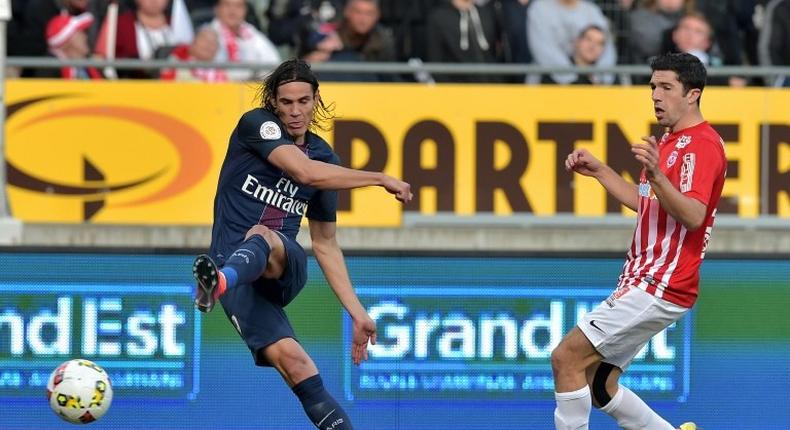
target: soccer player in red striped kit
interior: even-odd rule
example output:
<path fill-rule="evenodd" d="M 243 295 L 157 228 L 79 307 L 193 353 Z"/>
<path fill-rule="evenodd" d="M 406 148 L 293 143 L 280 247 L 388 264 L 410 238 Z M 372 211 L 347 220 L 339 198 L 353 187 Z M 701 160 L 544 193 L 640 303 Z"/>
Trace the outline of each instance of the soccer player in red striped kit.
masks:
<path fill-rule="evenodd" d="M 596 178 L 604 188 L 626 206 L 637 212 L 637 225 L 617 287 L 611 296 L 582 318 L 553 351 L 552 358 L 556 397 L 555 424 L 557 429 L 568 430 L 587 429 L 593 404 L 614 418 L 622 429 L 658 430 L 675 429 L 629 389 L 619 384 L 619 377 L 650 338 L 686 314 L 698 296 L 699 270 L 712 228 L 726 173 L 726 159 L 722 139 L 703 118 L 699 106 L 706 79 L 705 66 L 691 54 L 667 54 L 658 57 L 651 63 L 652 73 L 650 83 L 656 120 L 668 130 L 660 140 L 648 136 L 630 148 L 634 156 L 643 167 L 638 185 L 631 184 L 584 149 L 577 149 L 567 156 L 566 168 L 582 175 Z M 685 423 L 679 427 L 684 430 L 696 429 L 695 423 Z"/>

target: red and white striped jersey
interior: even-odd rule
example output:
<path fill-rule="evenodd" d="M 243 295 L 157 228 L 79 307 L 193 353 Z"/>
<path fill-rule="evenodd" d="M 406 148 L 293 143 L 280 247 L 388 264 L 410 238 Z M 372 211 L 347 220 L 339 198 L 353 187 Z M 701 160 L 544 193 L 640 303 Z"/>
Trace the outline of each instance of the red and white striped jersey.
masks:
<path fill-rule="evenodd" d="M 696 199 L 707 206 L 706 216 L 701 228 L 690 232 L 663 209 L 643 171 L 639 183 L 639 202 L 636 228 L 619 283 L 620 288 L 636 287 L 679 306 L 692 307 L 698 295 L 699 270 L 712 229 L 725 178 L 727 162 L 722 139 L 706 121 L 697 125 L 663 136 L 659 144 L 660 168 L 675 188 L 681 191 L 685 196 Z"/>

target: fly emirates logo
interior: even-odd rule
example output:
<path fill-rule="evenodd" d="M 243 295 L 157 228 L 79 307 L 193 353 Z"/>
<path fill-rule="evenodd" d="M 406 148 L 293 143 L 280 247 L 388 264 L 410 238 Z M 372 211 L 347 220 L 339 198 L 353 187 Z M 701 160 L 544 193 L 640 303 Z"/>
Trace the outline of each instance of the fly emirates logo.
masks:
<path fill-rule="evenodd" d="M 301 216 L 305 214 L 307 207 L 307 202 L 295 197 L 300 187 L 290 180 L 285 178 L 280 178 L 275 185 L 274 189 L 268 187 L 260 184 L 259 180 L 249 173 L 242 187 L 243 192 L 269 205 L 272 205 L 289 213 Z"/>

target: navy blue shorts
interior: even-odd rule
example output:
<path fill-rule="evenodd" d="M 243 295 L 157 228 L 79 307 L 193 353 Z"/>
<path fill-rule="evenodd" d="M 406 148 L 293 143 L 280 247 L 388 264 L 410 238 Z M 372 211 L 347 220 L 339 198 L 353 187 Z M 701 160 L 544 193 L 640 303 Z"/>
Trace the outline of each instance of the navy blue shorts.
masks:
<path fill-rule="evenodd" d="M 296 241 L 280 234 L 286 253 L 286 266 L 280 279 L 268 279 L 260 278 L 251 284 L 243 284 L 229 290 L 219 298 L 225 313 L 249 348 L 257 366 L 272 366 L 259 352 L 264 348 L 284 338 L 297 338 L 284 309 L 299 293 L 307 282 L 307 259 L 305 251 Z"/>

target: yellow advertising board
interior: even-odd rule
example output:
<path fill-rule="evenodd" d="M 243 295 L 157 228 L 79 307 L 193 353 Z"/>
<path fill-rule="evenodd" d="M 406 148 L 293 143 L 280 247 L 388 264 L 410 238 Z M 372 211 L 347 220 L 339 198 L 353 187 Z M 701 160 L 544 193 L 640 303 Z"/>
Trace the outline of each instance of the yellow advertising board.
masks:
<path fill-rule="evenodd" d="M 404 212 L 466 215 L 493 214 L 505 216 L 515 213 L 548 216 L 560 213 L 593 216 L 622 211 L 594 180 L 568 174 L 562 167 L 565 155 L 575 147 L 586 147 L 629 179 L 638 174 L 639 167 L 627 147 L 644 135 L 662 133 L 654 124 L 649 88 L 560 87 L 382 84 L 324 84 L 320 88 L 324 100 L 335 103 L 335 119 L 329 132 L 322 132 L 346 165 L 400 176 L 414 185 L 415 201 L 403 207 L 381 189 L 365 189 L 341 194 L 339 223 L 349 226 L 399 226 Z M 255 106 L 255 85 L 146 82 L 69 82 L 38 80 L 8 81 L 6 140 L 9 203 L 14 216 L 25 221 L 148 224 L 210 224 L 217 177 L 231 132 L 241 114 Z M 703 114 L 726 141 L 728 176 L 719 212 L 749 218 L 763 215 L 790 216 L 790 90 L 707 88 L 702 99 Z"/>

